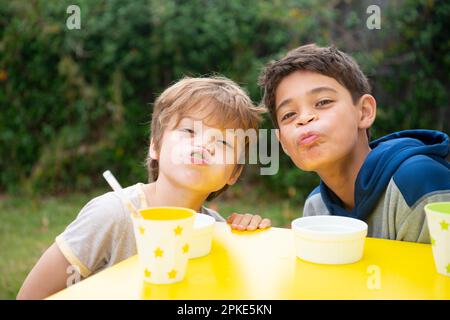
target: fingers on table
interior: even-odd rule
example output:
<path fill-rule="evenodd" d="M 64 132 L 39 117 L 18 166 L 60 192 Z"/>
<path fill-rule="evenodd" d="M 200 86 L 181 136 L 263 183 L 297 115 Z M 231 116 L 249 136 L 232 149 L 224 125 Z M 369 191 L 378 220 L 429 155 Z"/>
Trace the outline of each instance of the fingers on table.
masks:
<path fill-rule="evenodd" d="M 232 225 L 233 228 L 241 231 L 246 230 L 246 228 L 251 220 L 252 215 L 248 214 L 239 214 Z"/>
<path fill-rule="evenodd" d="M 246 227 L 247 230 L 256 230 L 258 227 L 262 219 L 259 215 L 252 215 L 248 224 Z"/>
<path fill-rule="evenodd" d="M 238 215 L 239 217 L 239 214 L 235 213 L 231 213 L 233 214 L 229 217 L 228 217 L 226 221 L 228 222 L 226 223 L 232 224 L 234 220 L 235 220 Z"/>
<path fill-rule="evenodd" d="M 266 219 L 261 219 L 263 220 L 259 223 L 259 227 L 260 229 L 269 228 L 271 226 L 271 222 L 270 219 L 264 218 Z"/>
<path fill-rule="evenodd" d="M 243 218 L 244 215 L 235 213 L 233 213 L 231 217 L 229 219 L 229 223 L 233 229 L 239 229 L 239 227 Z"/>
<path fill-rule="evenodd" d="M 230 222 L 232 229 L 241 230 L 241 231 L 246 230 L 246 228 L 251 220 L 252 216 L 251 214 L 241 214 L 233 213 L 231 217 L 230 218 Z"/>
<path fill-rule="evenodd" d="M 255 230 L 259 228 L 262 229 L 267 228 L 271 226 L 270 220 L 266 218 L 262 220 L 261 216 L 247 213 L 245 214 L 240 214 L 234 213 L 226 220 L 231 226 L 232 229 L 240 230 L 242 231 L 247 230 L 251 231 Z"/>

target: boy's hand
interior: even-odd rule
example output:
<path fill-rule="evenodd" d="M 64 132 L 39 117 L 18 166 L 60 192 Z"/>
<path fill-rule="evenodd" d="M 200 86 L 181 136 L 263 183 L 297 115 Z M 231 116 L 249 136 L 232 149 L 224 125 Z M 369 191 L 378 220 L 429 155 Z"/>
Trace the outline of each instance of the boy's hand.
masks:
<path fill-rule="evenodd" d="M 271 226 L 271 221 L 266 218 L 262 219 L 260 215 L 253 215 L 248 213 L 244 214 L 232 213 L 232 215 L 227 219 L 227 223 L 230 224 L 232 229 L 243 231 L 247 230 L 252 231 L 258 229 L 263 229 L 267 228 Z"/>

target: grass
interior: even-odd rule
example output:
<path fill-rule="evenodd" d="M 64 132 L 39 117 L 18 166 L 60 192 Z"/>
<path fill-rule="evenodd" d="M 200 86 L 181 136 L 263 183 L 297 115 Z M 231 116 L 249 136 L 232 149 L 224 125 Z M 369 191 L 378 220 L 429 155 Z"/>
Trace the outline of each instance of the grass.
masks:
<path fill-rule="evenodd" d="M 106 191 L 102 190 L 81 194 L 73 194 L 56 197 L 47 197 L 38 201 L 12 196 L 1 196 L 0 202 L 0 299 L 14 299 L 24 279 L 42 254 L 53 243 L 56 236 L 62 232 L 65 228 L 77 215 L 79 211 L 88 200 Z M 242 186 L 235 186 L 222 195 L 220 199 L 209 202 L 208 206 L 220 212 L 224 217 L 228 217 L 232 212 L 259 214 L 272 220 L 272 225 L 278 227 L 288 227 L 291 220 L 300 216 L 302 205 L 292 206 L 288 200 L 278 199 L 270 195 L 261 193 L 258 189 L 240 185 Z"/>

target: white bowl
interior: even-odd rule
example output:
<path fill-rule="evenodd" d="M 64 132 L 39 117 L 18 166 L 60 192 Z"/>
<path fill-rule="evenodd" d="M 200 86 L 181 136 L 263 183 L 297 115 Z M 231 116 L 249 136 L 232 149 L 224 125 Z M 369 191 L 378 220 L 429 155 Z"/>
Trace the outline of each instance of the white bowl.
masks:
<path fill-rule="evenodd" d="M 367 224 L 361 220 L 339 216 L 333 216 L 325 215 L 323 216 L 316 216 L 304 217 L 296 219 L 291 224 L 294 235 L 295 242 L 296 254 L 299 258 L 307 261 L 322 264 L 345 264 L 357 262 L 362 258 L 364 246 L 364 241 L 367 234 Z"/>
<path fill-rule="evenodd" d="M 193 237 L 192 240 L 190 254 L 189 258 L 196 258 L 201 257 L 206 255 L 210 252 L 215 223 L 215 219 L 205 214 L 197 213 L 195 217 Z"/>

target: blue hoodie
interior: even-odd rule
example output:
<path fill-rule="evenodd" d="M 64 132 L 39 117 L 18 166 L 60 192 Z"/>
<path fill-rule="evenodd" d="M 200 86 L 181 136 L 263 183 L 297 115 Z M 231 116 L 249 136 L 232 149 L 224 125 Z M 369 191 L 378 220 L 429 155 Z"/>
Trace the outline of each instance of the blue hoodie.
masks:
<path fill-rule="evenodd" d="M 438 201 L 450 201 L 450 165 L 446 158 L 449 154 L 449 138 L 447 134 L 441 132 L 429 130 L 406 130 L 387 135 L 370 143 L 371 149 L 356 178 L 354 195 L 355 203 L 353 210 L 349 211 L 345 209 L 341 200 L 322 182 L 309 196 L 305 205 L 304 215 L 328 214 L 351 217 L 371 222 L 382 223 L 384 219 L 394 218 L 395 221 L 405 219 L 414 210 L 423 211 L 415 214 L 424 220 L 423 207 L 426 203 Z M 374 225 L 372 230 L 379 229 L 384 238 L 391 238 L 382 227 Z M 385 225 L 384 228 L 397 230 L 402 226 L 393 224 Z M 375 211 L 379 217 L 371 220 L 371 216 Z M 394 235 L 397 239 L 397 232 L 390 232 Z M 406 217 L 399 218 L 399 214 Z"/>

